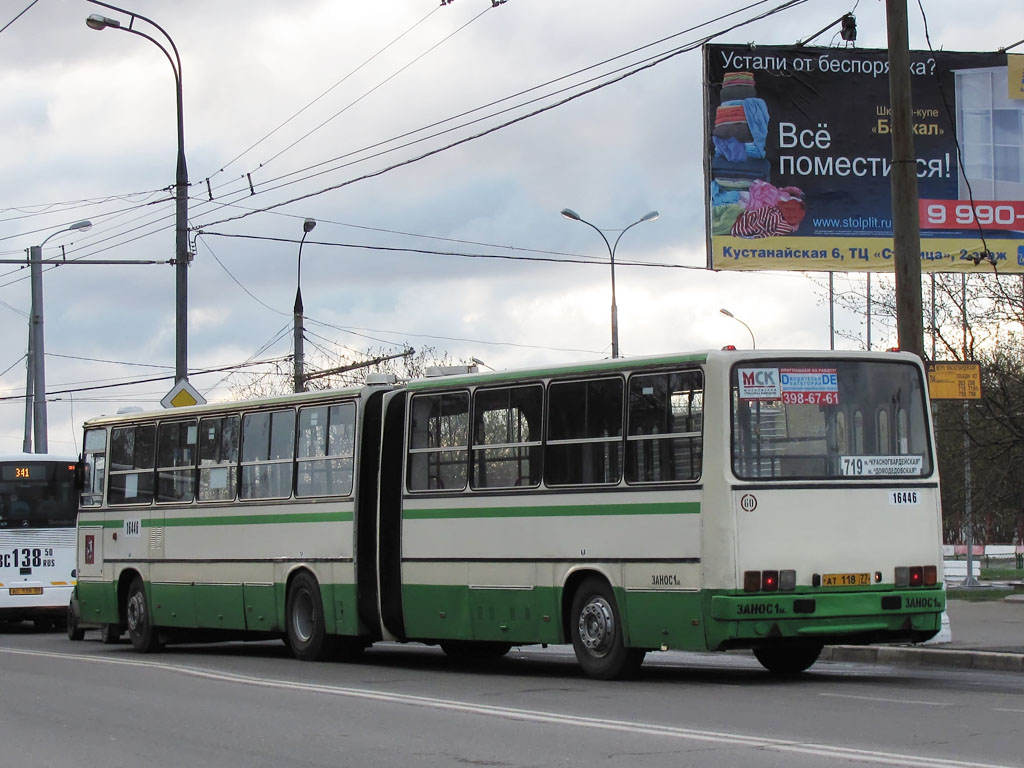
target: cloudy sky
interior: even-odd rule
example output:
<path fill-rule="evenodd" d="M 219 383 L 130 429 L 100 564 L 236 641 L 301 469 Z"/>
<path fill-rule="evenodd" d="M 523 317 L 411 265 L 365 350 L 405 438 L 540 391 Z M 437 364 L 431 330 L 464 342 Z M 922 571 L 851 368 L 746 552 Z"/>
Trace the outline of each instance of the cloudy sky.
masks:
<path fill-rule="evenodd" d="M 344 2 L 340 0 L 132 0 L 131 9 L 159 23 L 174 40 L 183 61 L 184 120 L 195 256 L 189 271 L 189 369 L 202 372 L 291 355 L 297 252 L 305 217 L 318 221 L 302 250 L 302 291 L 307 319 L 307 352 L 316 366 L 319 348 L 358 357 L 366 351 L 432 347 L 457 359 L 479 358 L 495 369 L 609 356 L 610 283 L 606 248 L 594 230 L 558 216 L 569 206 L 612 237 L 653 209 L 662 217 L 629 230 L 618 247 L 616 276 L 621 353 L 632 355 L 751 343 L 746 328 L 718 313 L 724 306 L 752 327 L 759 347 L 828 348 L 828 316 L 820 282 L 798 274 L 708 273 L 705 264 L 699 50 L 688 51 L 612 83 L 620 75 L 784 3 L 730 0 L 708 3 L 656 0 L 509 0 L 492 8 L 491 0 Z M 175 103 L 171 67 L 157 47 L 135 34 L 86 28 L 85 17 L 98 12 L 128 23 L 127 15 L 78 0 L 2 1 L 0 42 L 0 259 L 24 259 L 25 250 L 83 218 L 95 224 L 89 232 L 58 234 L 47 241 L 44 259 L 166 262 L 174 256 Z M 173 383 L 169 378 L 117 388 L 107 385 L 174 374 L 174 267 L 84 263 L 46 269 L 44 279 L 50 451 L 78 452 L 82 420 L 126 406 L 156 407 Z M 23 439 L 26 343 L 30 294 L 27 268 L 5 263 L 0 266 L 0 451 L 20 451 Z M 1024 38 L 1024 5 L 1003 0 L 922 0 L 934 48 L 989 51 Z M 879 0 L 811 0 L 716 38 L 727 43 L 793 44 L 854 9 L 861 47 L 885 47 L 885 5 Z M 192 373 L 190 382 L 211 401 L 230 398 L 238 374 Z M 920 7 L 910 6 L 911 46 L 926 47 Z M 139 20 L 134 28 L 163 41 L 159 31 Z M 838 42 L 835 28 L 815 40 L 820 46 Z M 838 318 L 856 335 L 859 318 Z M 873 332 L 884 344 L 885 322 Z"/>

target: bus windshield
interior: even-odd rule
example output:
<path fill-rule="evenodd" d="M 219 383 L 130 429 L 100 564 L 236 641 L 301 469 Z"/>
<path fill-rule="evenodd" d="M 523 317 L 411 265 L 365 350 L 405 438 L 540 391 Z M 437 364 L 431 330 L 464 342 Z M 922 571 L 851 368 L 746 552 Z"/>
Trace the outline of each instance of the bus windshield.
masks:
<path fill-rule="evenodd" d="M 733 366 L 731 378 L 733 472 L 738 478 L 756 480 L 778 478 L 811 480 L 856 477 L 925 477 L 933 473 L 928 421 L 921 373 L 915 365 L 902 362 L 843 360 L 814 361 L 781 359 L 769 361 L 758 360 Z"/>
<path fill-rule="evenodd" d="M 78 502 L 75 487 L 75 464 L 64 461 L 25 461 L 0 461 L 0 530 L 42 528 L 75 527 Z"/>

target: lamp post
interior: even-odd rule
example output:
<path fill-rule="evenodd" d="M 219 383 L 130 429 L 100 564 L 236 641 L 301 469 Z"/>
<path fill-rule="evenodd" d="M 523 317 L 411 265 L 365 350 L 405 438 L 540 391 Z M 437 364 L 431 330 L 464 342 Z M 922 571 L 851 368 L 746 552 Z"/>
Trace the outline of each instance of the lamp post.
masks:
<path fill-rule="evenodd" d="M 25 433 L 23 443 L 24 453 L 32 452 L 29 412 L 35 436 L 35 452 L 40 454 L 48 452 L 44 347 L 42 264 L 42 249 L 49 240 L 57 235 L 72 231 L 86 231 L 92 227 L 91 221 L 83 220 L 52 233 L 37 246 L 30 246 L 30 268 L 31 304 L 28 341 Z"/>
<path fill-rule="evenodd" d="M 638 224 L 655 220 L 660 217 L 658 211 L 651 211 L 623 229 L 615 240 L 614 244 L 610 244 L 603 231 L 590 222 L 585 220 L 577 213 L 571 209 L 565 208 L 560 212 L 563 217 L 573 221 L 577 221 L 587 225 L 598 232 L 608 249 L 610 259 L 611 277 L 611 336 L 612 358 L 619 358 L 617 311 L 615 283 L 615 254 L 618 244 L 625 232 Z"/>
<path fill-rule="evenodd" d="M 153 43 L 164 53 L 171 65 L 175 79 L 177 130 L 177 156 L 175 186 L 175 214 L 176 242 L 175 251 L 176 289 L 176 324 L 175 373 L 176 381 L 188 380 L 187 349 L 188 267 L 190 260 L 188 241 L 188 178 L 184 147 L 182 81 L 182 69 L 180 56 L 172 39 L 165 30 L 152 20 L 126 9 L 95 0 L 88 0 L 88 2 L 129 15 L 130 19 L 128 26 L 122 26 L 120 21 L 97 14 L 90 15 L 85 22 L 93 30 L 115 29 L 139 36 Z M 161 33 L 170 45 L 173 57 L 164 45 L 149 35 L 134 29 L 135 19 L 147 22 Z"/>
<path fill-rule="evenodd" d="M 303 329 L 303 307 L 301 295 L 301 259 L 302 247 L 306 237 L 316 226 L 315 220 L 311 218 L 306 218 L 303 224 L 303 235 L 300 241 L 297 260 L 297 287 L 293 311 L 294 357 L 294 392 L 305 392 Z"/>
<path fill-rule="evenodd" d="M 725 316 L 735 320 L 746 328 L 750 335 L 752 343 L 752 348 L 756 350 L 756 343 L 754 334 L 749 325 L 729 311 L 728 309 L 724 308 L 720 309 L 720 313 Z"/>

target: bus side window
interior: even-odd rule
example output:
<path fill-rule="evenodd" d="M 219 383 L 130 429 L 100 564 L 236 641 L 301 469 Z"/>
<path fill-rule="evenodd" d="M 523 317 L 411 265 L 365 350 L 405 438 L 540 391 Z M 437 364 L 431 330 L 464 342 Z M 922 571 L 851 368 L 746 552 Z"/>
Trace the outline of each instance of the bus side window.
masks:
<path fill-rule="evenodd" d="M 292 487 L 295 432 L 295 410 L 289 409 L 245 414 L 242 421 L 242 476 L 240 497 L 244 499 L 261 498 L 286 498 L 291 495 Z"/>
<path fill-rule="evenodd" d="M 701 438 L 703 403 L 702 377 L 700 372 L 677 372 L 651 375 L 635 375 L 630 378 L 626 473 L 628 482 L 694 481 L 701 475 Z"/>
<path fill-rule="evenodd" d="M 474 392 L 473 463 L 472 488 L 534 487 L 540 484 L 542 459 L 541 428 L 543 389 L 540 384 L 484 390 Z"/>
<path fill-rule="evenodd" d="M 465 391 L 413 396 L 410 410 L 410 446 L 408 458 L 408 486 L 410 490 L 461 490 L 466 489 L 467 475 L 469 424 L 469 393 Z"/>
<path fill-rule="evenodd" d="M 83 480 L 80 502 L 82 507 L 97 507 L 102 505 L 106 459 L 106 429 L 90 429 L 85 434 L 83 453 L 84 453 Z"/>
<path fill-rule="evenodd" d="M 354 460 L 356 407 L 353 402 L 301 408 L 299 412 L 296 493 L 300 497 L 350 494 L 352 489 Z"/>
<path fill-rule="evenodd" d="M 149 503 L 153 501 L 155 457 L 155 438 L 156 428 L 154 424 L 144 424 L 136 426 L 117 427 L 111 428 L 110 469 L 108 500 L 110 504 L 138 504 Z"/>
<path fill-rule="evenodd" d="M 161 422 L 158 429 L 157 442 L 157 501 L 191 502 L 195 494 L 195 475 L 197 424 L 195 420 L 177 422 Z"/>
<path fill-rule="evenodd" d="M 623 381 L 620 377 L 570 382 L 554 382 L 549 386 L 547 440 L 545 452 L 545 480 L 547 485 L 595 484 L 617 484 L 622 478 L 622 463 Z"/>
<path fill-rule="evenodd" d="M 199 432 L 199 472 L 198 501 L 234 501 L 237 490 L 237 465 L 239 453 L 239 416 L 229 416 L 205 418 L 200 421 Z"/>

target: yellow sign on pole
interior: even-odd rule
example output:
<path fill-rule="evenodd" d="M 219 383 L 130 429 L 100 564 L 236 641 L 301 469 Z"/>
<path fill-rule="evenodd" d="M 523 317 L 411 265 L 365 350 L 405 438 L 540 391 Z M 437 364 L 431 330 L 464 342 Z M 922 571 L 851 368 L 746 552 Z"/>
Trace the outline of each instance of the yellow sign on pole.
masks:
<path fill-rule="evenodd" d="M 179 407 L 183 407 L 206 403 L 205 399 L 195 388 L 191 386 L 187 380 L 179 380 L 161 401 L 161 405 L 166 408 Z"/>
<path fill-rule="evenodd" d="M 941 362 L 937 363 L 927 362 L 926 366 L 928 379 L 929 393 L 932 400 L 947 399 L 960 400 L 981 399 L 982 395 L 980 362 Z"/>

